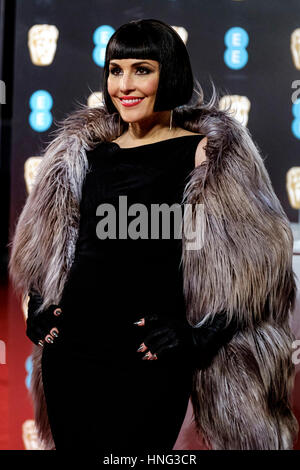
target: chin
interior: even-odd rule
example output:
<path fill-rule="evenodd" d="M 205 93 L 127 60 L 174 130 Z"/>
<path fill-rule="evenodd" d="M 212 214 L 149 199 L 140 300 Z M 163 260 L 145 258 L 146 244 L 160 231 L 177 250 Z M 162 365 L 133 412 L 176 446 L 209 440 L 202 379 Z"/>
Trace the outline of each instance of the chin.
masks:
<path fill-rule="evenodd" d="M 122 116 L 122 114 L 120 114 L 123 121 L 129 124 L 130 124 L 142 121 L 147 118 L 150 116 L 142 116 L 135 118 L 130 117 Z"/>

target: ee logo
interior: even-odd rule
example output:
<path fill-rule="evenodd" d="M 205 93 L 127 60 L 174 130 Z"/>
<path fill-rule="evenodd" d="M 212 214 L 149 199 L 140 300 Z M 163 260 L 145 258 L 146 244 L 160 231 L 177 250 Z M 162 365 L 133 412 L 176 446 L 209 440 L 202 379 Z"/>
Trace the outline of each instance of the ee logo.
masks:
<path fill-rule="evenodd" d="M 246 49 L 248 45 L 249 41 L 249 37 L 247 31 L 240 27 L 232 27 L 226 32 L 224 40 L 225 44 L 227 48 L 224 53 L 224 61 L 226 65 L 230 68 L 235 70 L 240 69 L 244 67 L 248 61 L 248 53 Z"/>
<path fill-rule="evenodd" d="M 111 26 L 107 25 L 102 25 L 95 30 L 93 36 L 93 41 L 95 45 L 93 52 L 93 59 L 96 64 L 101 67 L 104 67 L 105 61 L 105 57 L 106 47 L 109 40 L 115 31 Z"/>
<path fill-rule="evenodd" d="M 294 117 L 294 119 L 292 123 L 292 132 L 296 138 L 300 139 L 300 99 L 298 99 L 293 103 L 292 108 L 292 113 Z"/>
<path fill-rule="evenodd" d="M 29 101 L 29 105 L 31 110 L 29 117 L 29 123 L 32 128 L 33 129 L 38 132 L 43 132 L 47 130 L 51 125 L 53 120 L 52 115 L 50 111 L 53 105 L 53 101 L 52 97 L 50 93 L 44 90 L 36 90 L 31 96 Z"/>

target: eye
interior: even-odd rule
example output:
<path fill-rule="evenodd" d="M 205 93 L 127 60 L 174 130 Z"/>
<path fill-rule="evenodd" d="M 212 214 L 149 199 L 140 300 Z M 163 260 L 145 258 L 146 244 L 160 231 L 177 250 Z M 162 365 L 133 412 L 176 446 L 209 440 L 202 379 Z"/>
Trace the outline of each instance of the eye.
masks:
<path fill-rule="evenodd" d="M 145 75 L 151 72 L 147 67 L 140 66 L 135 69 L 138 71 L 140 71 L 143 72 L 138 74 Z M 110 69 L 110 73 L 113 75 L 119 75 L 120 67 L 114 67 Z"/>
<path fill-rule="evenodd" d="M 118 67 L 114 67 L 110 69 L 110 73 L 114 75 L 116 75 L 116 71 L 120 70 L 120 68 Z"/>
<path fill-rule="evenodd" d="M 136 68 L 138 69 L 136 70 L 141 70 L 145 72 L 145 73 L 142 74 L 146 74 L 150 73 L 150 70 L 148 68 L 141 66 Z"/>

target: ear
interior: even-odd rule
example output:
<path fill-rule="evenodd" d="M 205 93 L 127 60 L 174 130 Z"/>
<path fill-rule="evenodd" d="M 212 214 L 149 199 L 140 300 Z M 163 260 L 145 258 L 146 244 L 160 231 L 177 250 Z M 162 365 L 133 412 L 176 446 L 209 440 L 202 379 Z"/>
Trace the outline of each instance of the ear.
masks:
<path fill-rule="evenodd" d="M 207 142 L 207 137 L 204 137 L 199 143 L 196 149 L 195 156 L 195 167 L 199 166 L 200 164 L 206 160 L 206 153 L 204 147 L 206 146 Z"/>

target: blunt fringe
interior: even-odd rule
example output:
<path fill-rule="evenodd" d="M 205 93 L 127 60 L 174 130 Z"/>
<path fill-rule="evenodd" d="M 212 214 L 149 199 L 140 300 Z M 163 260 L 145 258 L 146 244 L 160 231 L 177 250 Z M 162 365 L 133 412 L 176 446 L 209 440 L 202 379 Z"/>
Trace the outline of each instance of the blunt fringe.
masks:
<path fill-rule="evenodd" d="M 188 103 L 192 97 L 194 84 L 193 74 L 188 53 L 185 45 L 178 33 L 170 26 L 160 20 L 152 19 L 142 19 L 131 21 L 121 26 L 111 37 L 107 45 L 105 59 L 105 63 L 103 73 L 103 94 L 106 110 L 111 114 L 118 112 L 111 99 L 107 89 L 107 81 L 109 73 L 109 64 L 111 59 L 121 59 L 130 58 L 156 60 L 160 63 L 160 76 L 156 99 L 154 106 L 154 112 L 169 110 Z"/>

